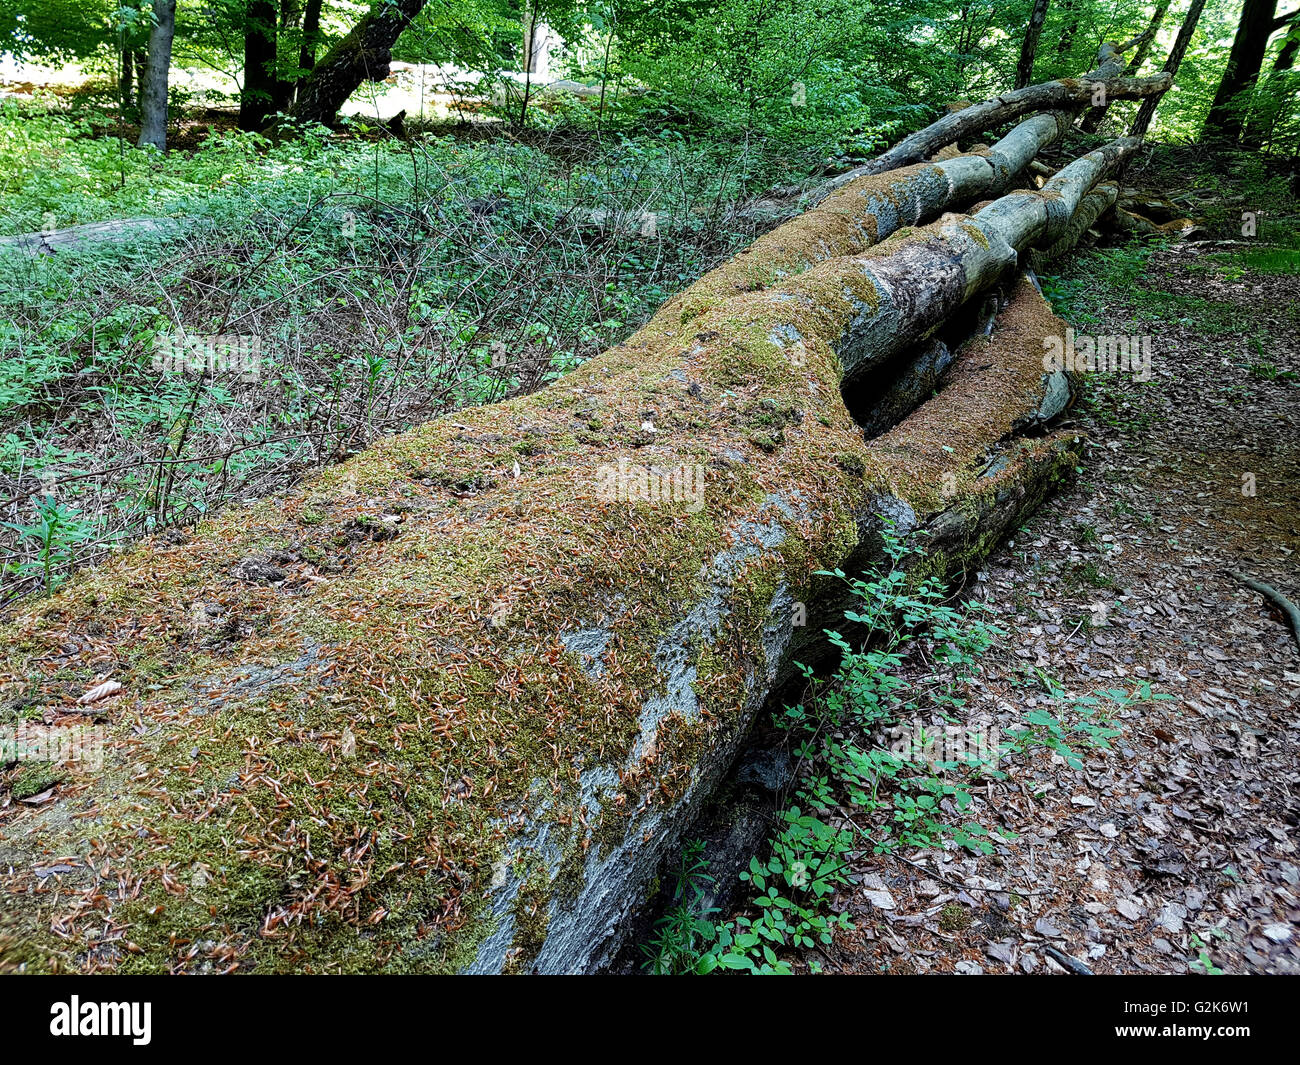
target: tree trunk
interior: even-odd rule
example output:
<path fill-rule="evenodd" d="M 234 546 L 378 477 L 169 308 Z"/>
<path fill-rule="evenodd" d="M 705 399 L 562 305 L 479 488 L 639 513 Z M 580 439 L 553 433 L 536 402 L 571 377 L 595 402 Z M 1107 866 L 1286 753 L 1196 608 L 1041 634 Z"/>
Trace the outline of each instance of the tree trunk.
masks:
<path fill-rule="evenodd" d="M 1231 50 L 1204 128 L 1204 138 L 1233 145 L 1241 140 L 1248 112 L 1250 91 L 1257 81 L 1270 37 L 1275 28 L 1276 0 L 1245 0 Z"/>
<path fill-rule="evenodd" d="M 1034 62 L 1050 0 L 1034 0 L 1033 6 L 1025 33 L 1016 72 L 1014 88 L 1021 89 L 1031 84 Z"/>
<path fill-rule="evenodd" d="M 274 0 L 246 0 L 244 42 L 244 81 L 241 94 L 239 124 L 241 130 L 258 131 L 264 128 L 279 98 L 279 82 L 277 67 L 278 16 Z"/>
<path fill-rule="evenodd" d="M 819 574 L 885 562 L 881 532 L 921 533 L 930 570 L 950 573 L 975 563 L 1080 461 L 1077 433 L 1037 434 L 1068 398 L 1068 377 L 1044 369 L 1044 341 L 1064 328 L 1023 281 L 1013 325 L 961 361 L 935 401 L 868 444 L 844 405 L 837 352 L 860 360 L 871 337 L 896 348 L 897 329 L 921 329 L 1013 269 L 1017 248 L 1061 225 L 1092 160 L 1073 176 L 987 216 L 949 218 L 868 257 L 831 260 L 767 292 L 740 294 L 669 340 L 638 351 L 620 346 L 540 393 L 429 423 L 315 477 L 283 498 L 216 516 L 181 547 L 160 541 L 112 561 L 0 631 L 0 648 L 21 649 L 22 675 L 42 678 L 41 701 L 88 687 L 103 657 L 69 658 L 67 636 L 93 623 L 166 671 L 119 673 L 134 702 L 113 714 L 103 768 L 77 784 L 78 819 L 62 799 L 23 811 L 2 858 L 9 873 L 0 954 L 40 970 L 108 921 L 129 932 L 133 952 L 83 958 L 107 968 L 125 958 L 136 971 L 187 971 L 217 956 L 243 959 L 250 971 L 310 961 L 319 970 L 591 972 L 614 954 L 631 908 L 723 776 L 771 695 L 825 644 L 820 627 L 835 623 L 842 583 Z M 255 619 L 234 648 L 191 602 L 219 599 L 228 617 Z M 38 855 L 86 855 L 85 836 L 97 840 L 93 862 L 71 858 L 55 893 L 42 891 Z M 271 551 L 286 569 L 277 587 L 239 564 Z M 907 286 L 877 306 L 884 276 Z M 163 766 L 195 785 L 161 787 Z M 199 928 L 207 940 L 198 957 L 184 947 Z M 130 891 L 108 890 L 130 869 Z M 905 263 L 939 272 L 910 276 Z M 202 881 L 187 871 L 210 860 Z"/>
<path fill-rule="evenodd" d="M 392 45 L 423 8 L 428 0 L 383 0 L 375 4 L 349 34 L 335 45 L 314 67 L 311 74 L 300 85 L 297 99 L 290 112 L 291 118 L 331 125 L 339 109 L 364 80 L 381 81 L 389 75 Z"/>
<path fill-rule="evenodd" d="M 1160 28 L 1171 4 L 1171 0 L 1160 0 L 1146 30 L 1134 41 L 1134 52 L 1126 69 L 1126 74 L 1133 76 L 1138 74 L 1153 46 Z"/>
<path fill-rule="evenodd" d="M 1134 76 L 1138 75 L 1149 54 L 1172 0 L 1160 0 L 1146 30 L 1129 44 L 1135 49 L 1125 70 L 1125 76 Z M 1107 102 L 1088 111 L 1080 124 L 1080 128 L 1086 133 L 1096 133 L 1109 107 L 1109 100 Z"/>
<path fill-rule="evenodd" d="M 1165 63 L 1163 71 L 1172 82 L 1187 50 L 1205 6 L 1206 0 L 1193 0 Z M 1144 101 L 1130 130 L 1130 137 L 1144 137 L 1149 127 L 1159 102 L 1159 97 L 1150 97 Z"/>
<path fill-rule="evenodd" d="M 316 61 L 316 51 L 319 43 L 322 6 L 323 0 L 307 0 L 303 21 L 303 37 L 299 60 L 299 67 L 307 72 L 314 69 Z"/>
<path fill-rule="evenodd" d="M 119 88 L 120 102 L 123 109 L 131 106 L 134 94 L 134 75 L 132 50 L 128 47 L 123 47 L 121 51 L 118 84 Z"/>
<path fill-rule="evenodd" d="M 1108 99 L 1158 98 L 1171 84 L 1172 75 L 1164 73 L 1147 78 L 1128 78 L 1119 76 L 1119 64 L 1112 51 L 1106 50 L 1098 68 L 1081 79 L 1063 79 L 1026 87 L 945 115 L 929 126 L 911 135 L 873 161 L 836 177 L 822 187 L 827 192 L 861 176 L 881 173 L 922 161 L 961 139 L 1036 111 L 1064 109 L 1076 110 L 1091 104 L 1097 84 L 1104 85 Z"/>
<path fill-rule="evenodd" d="M 954 573 L 979 560 L 1080 462 L 1079 434 L 1049 430 L 1070 399 L 1070 374 L 1044 361 L 1065 330 L 1025 276 L 1014 281 L 1005 327 L 962 347 L 937 395 L 905 414 L 945 357 L 929 340 L 954 313 L 1013 275 L 1024 252 L 1068 238 L 1097 181 L 1137 144 L 1119 141 L 1063 167 L 1041 191 L 1012 191 L 971 215 L 947 215 L 910 233 L 898 231 L 924 212 L 1007 181 L 1010 167 L 1062 127 L 1061 115 L 1029 118 L 990 150 L 855 183 L 779 229 L 685 293 L 633 337 L 537 393 L 417 426 L 258 505 L 216 514 L 183 543 L 159 539 L 111 560 L 0 627 L 0 675 L 31 679 L 22 692 L 33 705 L 56 707 L 103 678 L 105 647 L 130 641 L 132 655 L 118 658 L 121 704 L 107 704 L 105 757 L 47 803 L 19 810 L 6 826 L 0 955 L 36 971 L 61 966 L 177 973 L 237 960 L 247 969 L 573 972 L 597 970 L 617 949 L 629 915 L 775 695 L 827 646 L 822 627 L 842 624 L 842 584 L 824 573 L 887 563 L 882 533 L 918 534 L 928 572 Z M 898 423 L 868 442 L 845 402 L 869 409 L 883 393 Z M 930 361 L 897 391 L 867 383 L 913 351 Z M 128 952 L 70 951 L 108 926 L 127 936 Z M 100 642 L 69 651 L 69 634 L 88 631 Z M 54 886 L 42 865 L 69 856 Z"/>
<path fill-rule="evenodd" d="M 151 146 L 165 151 L 168 113 L 168 95 L 169 73 L 175 22 L 176 0 L 154 0 L 153 7 L 155 20 L 150 32 L 147 62 L 143 87 L 140 95 L 141 129 L 137 144 L 141 147 Z"/>

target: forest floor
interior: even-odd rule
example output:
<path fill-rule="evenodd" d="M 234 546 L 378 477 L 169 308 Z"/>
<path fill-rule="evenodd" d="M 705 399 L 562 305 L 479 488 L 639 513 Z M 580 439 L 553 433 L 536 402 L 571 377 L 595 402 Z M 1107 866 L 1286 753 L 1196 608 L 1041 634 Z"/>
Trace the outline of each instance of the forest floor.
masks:
<path fill-rule="evenodd" d="M 1154 334 L 1153 376 L 1145 385 L 1121 375 L 1093 376 L 1076 422 L 1091 440 L 1079 480 L 1045 506 L 970 579 L 1002 636 L 964 687 L 967 707 L 990 714 L 1004 733 L 1023 727 L 1026 711 L 1055 704 L 1048 675 L 1074 697 L 1145 682 L 1171 699 L 1132 706 L 1113 722 L 1120 734 L 1076 767 L 1047 750 L 978 790 L 965 816 L 1016 834 L 979 857 L 949 841 L 943 848 L 860 854 L 852 861 L 855 886 L 840 893 L 831 908 L 851 914 L 855 928 L 805 958 L 825 972 L 1060 972 L 1055 950 L 1097 972 L 1300 972 L 1300 858 L 1296 845 L 1300 767 L 1300 653 L 1281 612 L 1230 574 L 1236 570 L 1300 600 L 1300 277 L 1251 269 L 1252 252 L 1240 244 L 1173 245 L 1151 254 L 1134 285 L 1098 282 L 1105 290 L 1073 324 L 1082 333 Z M 1077 280 L 1106 261 L 1071 266 Z M 913 661 L 917 681 L 927 667 Z"/>

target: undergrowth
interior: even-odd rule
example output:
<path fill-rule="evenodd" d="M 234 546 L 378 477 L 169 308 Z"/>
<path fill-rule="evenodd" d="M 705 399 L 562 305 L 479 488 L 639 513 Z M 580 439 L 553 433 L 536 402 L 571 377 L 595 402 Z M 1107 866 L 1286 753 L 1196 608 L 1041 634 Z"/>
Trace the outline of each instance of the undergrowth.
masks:
<path fill-rule="evenodd" d="M 669 134 L 580 144 L 457 139 L 431 134 L 401 141 L 358 124 L 338 135 L 314 126 L 276 144 L 256 134 L 213 133 L 195 150 L 156 155 L 95 134 L 104 122 L 93 114 L 53 113 L 7 100 L 0 109 L 0 232 L 19 234 L 115 219 L 158 219 L 159 230 L 128 229 L 110 240 L 60 246 L 48 256 L 0 246 L 0 598 L 50 589 L 71 569 L 132 538 L 197 520 L 217 506 L 280 491 L 307 470 L 348 457 L 378 438 L 447 412 L 533 390 L 626 336 L 664 301 L 754 236 L 753 225 L 730 211 L 752 175 L 744 152 L 722 160 Z"/>
<path fill-rule="evenodd" d="M 1115 720 L 1137 701 L 1158 698 L 1145 683 L 1133 690 L 1107 689 L 1073 699 L 1045 673 L 1039 677 L 1050 703 L 1029 709 L 1020 725 L 1003 734 L 971 713 L 965 694 L 985 654 L 1004 633 L 987 620 L 982 604 L 953 605 L 941 580 L 911 576 L 905 563 L 915 549 L 893 535 L 886 537 L 889 565 L 858 580 L 838 571 L 826 575 L 845 581 L 856 602 L 845 614 L 855 638 L 827 629 L 827 638 L 841 652 L 837 671 L 820 680 L 806 666 L 807 698 L 779 715 L 776 724 L 788 731 L 801 767 L 792 804 L 780 813 L 780 828 L 740 875 L 748 898 L 743 912 L 728 921 L 700 905 L 713 881 L 698 842 L 688 846 L 676 874 L 673 904 L 642 948 L 648 971 L 658 974 L 703 974 L 727 970 L 761 974 L 791 974 L 796 955 L 817 970 L 816 951 L 853 926 L 848 915 L 831 905 L 837 892 L 852 885 L 851 859 L 901 849 L 959 848 L 986 856 L 1015 834 L 1003 827 L 985 825 L 972 814 L 974 788 L 1007 778 L 1009 769 L 1040 751 L 1059 756 L 1077 770 L 1091 752 L 1104 751 L 1119 733 Z M 932 666 L 922 682 L 904 672 L 905 662 L 919 651 Z"/>

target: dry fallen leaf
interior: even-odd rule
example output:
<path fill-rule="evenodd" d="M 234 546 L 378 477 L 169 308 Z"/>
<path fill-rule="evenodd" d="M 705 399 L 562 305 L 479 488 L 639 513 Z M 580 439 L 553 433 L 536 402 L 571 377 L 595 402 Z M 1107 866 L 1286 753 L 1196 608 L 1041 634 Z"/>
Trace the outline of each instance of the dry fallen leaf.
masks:
<path fill-rule="evenodd" d="M 20 800 L 21 802 L 31 805 L 40 805 L 53 799 L 55 789 L 52 787 L 36 795 Z"/>
<path fill-rule="evenodd" d="M 87 705 L 96 702 L 113 695 L 122 690 L 122 685 L 114 680 L 108 680 L 92 688 L 78 698 L 77 703 L 81 705 Z"/>

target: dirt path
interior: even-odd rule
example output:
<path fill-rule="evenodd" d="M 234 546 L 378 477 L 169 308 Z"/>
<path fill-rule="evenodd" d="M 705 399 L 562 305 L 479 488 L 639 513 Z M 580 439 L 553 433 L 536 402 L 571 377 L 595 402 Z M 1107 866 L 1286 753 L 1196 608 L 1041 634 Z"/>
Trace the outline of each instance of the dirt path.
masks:
<path fill-rule="evenodd" d="M 989 560 L 972 593 L 993 607 L 993 623 L 1007 631 L 966 693 L 970 711 L 989 713 L 1003 732 L 1024 726 L 1024 714 L 1050 703 L 1042 674 L 1058 680 L 1072 697 L 1146 682 L 1172 699 L 1135 705 L 1121 716 L 1112 749 L 1089 752 L 1080 771 L 1043 749 L 1002 766 L 1009 778 L 982 788 L 966 816 L 1019 834 L 984 858 L 956 848 L 858 857 L 854 873 L 861 886 L 836 900 L 857 924 L 818 959 L 826 972 L 1062 972 L 1049 947 L 1100 973 L 1206 971 L 1300 973 L 1300 856 L 1296 848 L 1300 759 L 1300 653 L 1280 612 L 1228 574 L 1240 570 L 1300 599 L 1300 278 L 1221 268 L 1205 247 L 1183 246 L 1156 253 L 1138 284 L 1102 308 L 1095 332 L 1154 333 L 1153 380 L 1144 386 L 1118 374 L 1096 379 L 1078 420 L 1092 441 L 1084 474 Z"/>

